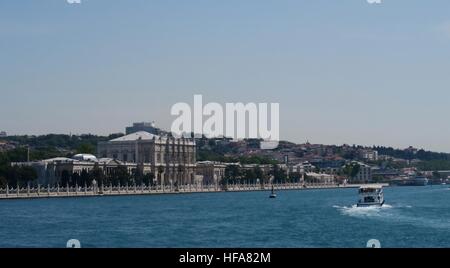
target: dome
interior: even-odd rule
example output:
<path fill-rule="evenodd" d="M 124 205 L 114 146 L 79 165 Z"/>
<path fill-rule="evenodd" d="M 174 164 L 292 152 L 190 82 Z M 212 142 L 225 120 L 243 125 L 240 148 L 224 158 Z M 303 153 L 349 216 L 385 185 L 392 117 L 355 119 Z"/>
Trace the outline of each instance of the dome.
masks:
<path fill-rule="evenodd" d="M 94 155 L 90 154 L 75 154 L 77 155 L 73 156 L 73 159 L 81 161 L 91 161 L 95 162 L 99 161 L 97 159 Z"/>

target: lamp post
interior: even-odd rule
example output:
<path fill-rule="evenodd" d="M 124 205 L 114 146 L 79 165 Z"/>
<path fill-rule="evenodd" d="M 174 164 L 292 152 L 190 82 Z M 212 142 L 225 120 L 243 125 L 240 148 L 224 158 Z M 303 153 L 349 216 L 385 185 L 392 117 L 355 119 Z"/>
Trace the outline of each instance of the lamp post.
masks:
<path fill-rule="evenodd" d="M 93 195 L 97 194 L 97 182 L 94 178 L 92 181 L 93 194 L 95 194 Z"/>

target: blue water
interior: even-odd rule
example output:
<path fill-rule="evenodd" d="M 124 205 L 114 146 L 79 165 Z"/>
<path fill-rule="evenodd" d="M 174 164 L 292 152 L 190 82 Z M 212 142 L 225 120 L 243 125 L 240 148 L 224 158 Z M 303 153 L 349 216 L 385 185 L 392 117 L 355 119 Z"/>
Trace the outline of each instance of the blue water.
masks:
<path fill-rule="evenodd" d="M 308 190 L 298 191 L 278 191 L 278 199 L 268 199 L 269 192 L 248 192 L 106 197 L 44 199 L 24 200 L 0 200 L 0 247 L 65 247 L 68 239 L 78 239 L 83 247 L 365 247 L 368 239 L 378 239 L 383 247 L 450 247 L 450 190 L 443 186 L 425 187 L 394 187 L 385 189 L 386 206 L 382 208 L 359 208 L 353 207 L 357 198 L 357 189 Z"/>

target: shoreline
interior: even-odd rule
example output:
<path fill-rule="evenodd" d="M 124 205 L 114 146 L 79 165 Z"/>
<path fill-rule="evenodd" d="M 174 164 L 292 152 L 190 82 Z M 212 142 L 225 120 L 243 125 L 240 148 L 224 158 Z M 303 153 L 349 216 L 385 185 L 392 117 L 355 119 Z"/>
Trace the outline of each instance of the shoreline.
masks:
<path fill-rule="evenodd" d="M 44 198 L 48 199 L 57 198 L 78 198 L 95 197 L 118 196 L 131 196 L 154 195 L 159 195 L 170 194 L 168 195 L 185 194 L 212 193 L 240 192 L 271 191 L 271 188 L 266 186 L 263 188 L 255 186 L 235 186 L 225 190 L 215 188 L 187 189 L 176 191 L 172 189 L 166 190 L 159 189 L 149 190 L 138 189 L 134 187 L 132 189 L 116 190 L 107 190 L 102 192 L 104 193 L 93 191 L 77 191 L 69 192 L 65 191 L 53 192 L 49 192 L 44 188 L 42 192 L 36 193 L 37 192 L 31 193 L 26 192 L 17 194 L 18 193 L 0 194 L 0 200 L 13 200 L 36 199 L 40 199 Z M 312 190 L 329 189 L 347 189 L 358 188 L 364 184 L 330 185 L 308 185 L 305 187 L 302 185 L 294 185 L 285 184 L 281 185 L 274 185 L 274 190 L 277 191 Z M 379 184 L 384 187 L 388 187 L 391 185 L 383 183 L 385 184 Z"/>

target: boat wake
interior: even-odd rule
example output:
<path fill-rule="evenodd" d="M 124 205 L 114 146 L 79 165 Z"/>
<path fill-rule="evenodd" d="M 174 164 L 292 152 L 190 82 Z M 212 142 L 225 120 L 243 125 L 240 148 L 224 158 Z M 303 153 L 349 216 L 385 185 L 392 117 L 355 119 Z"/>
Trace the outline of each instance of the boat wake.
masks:
<path fill-rule="evenodd" d="M 380 207 L 379 206 L 363 207 L 359 207 L 356 205 L 350 206 L 352 207 L 342 206 L 332 206 L 337 209 L 341 212 L 341 214 L 349 216 L 361 217 L 380 216 L 382 212 L 392 208 L 394 207 L 388 204 L 384 204 Z"/>
<path fill-rule="evenodd" d="M 381 207 L 358 207 L 354 205 L 350 207 L 342 206 L 332 206 L 335 208 L 343 215 L 346 216 L 358 218 L 367 218 L 378 219 L 382 221 L 386 221 L 407 224 L 429 228 L 444 229 L 450 229 L 450 224 L 447 219 L 437 218 L 430 218 L 422 217 L 418 216 L 408 215 L 404 209 L 411 210 L 413 207 L 409 205 L 395 205 L 395 207 L 387 204 L 385 204 Z"/>

